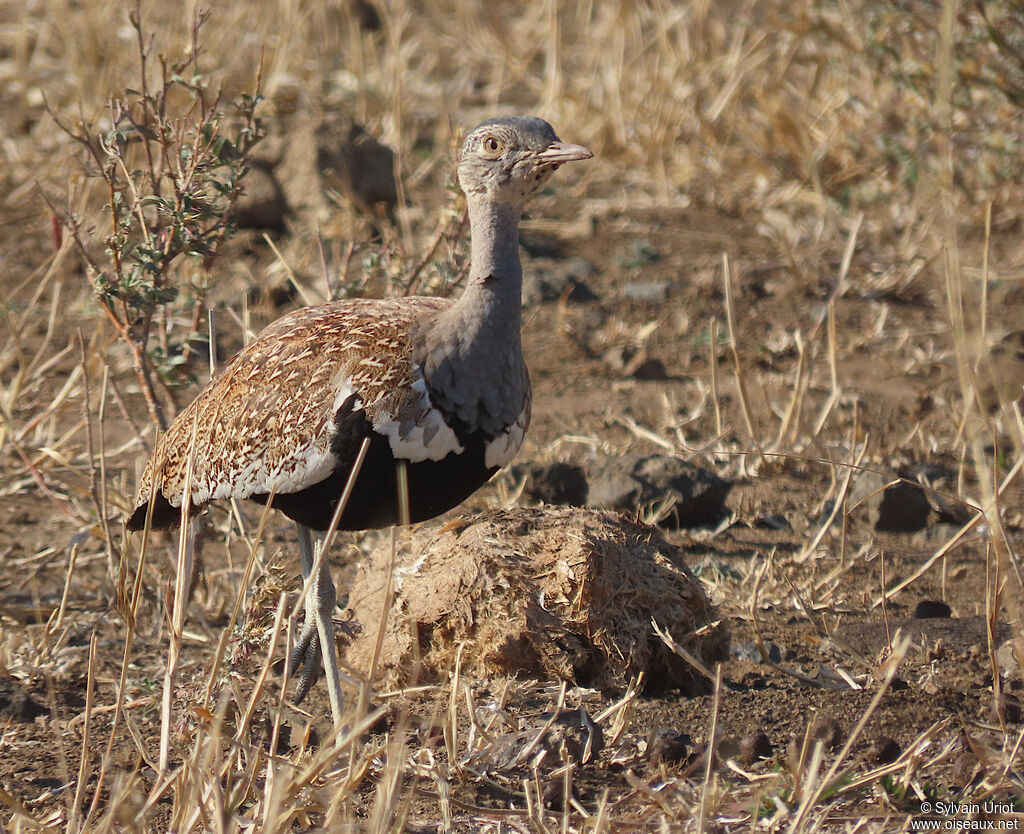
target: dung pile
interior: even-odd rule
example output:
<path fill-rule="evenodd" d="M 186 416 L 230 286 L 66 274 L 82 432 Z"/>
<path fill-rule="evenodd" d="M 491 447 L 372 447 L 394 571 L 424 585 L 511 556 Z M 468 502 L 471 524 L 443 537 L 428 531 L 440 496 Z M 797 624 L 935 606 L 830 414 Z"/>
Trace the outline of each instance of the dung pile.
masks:
<path fill-rule="evenodd" d="M 610 512 L 573 508 L 517 509 L 487 512 L 473 519 L 418 529 L 409 540 L 398 534 L 393 604 L 387 620 L 378 667 L 377 686 L 440 679 L 453 669 L 460 650 L 462 671 L 476 677 L 506 675 L 561 680 L 602 689 L 622 689 L 632 677 L 643 671 L 649 689 L 679 687 L 690 694 L 705 691 L 707 685 L 693 668 L 664 645 L 651 628 L 652 617 L 692 654 L 709 666 L 723 656 L 727 637 L 723 628 L 711 628 L 694 635 L 714 617 L 701 585 L 686 566 L 679 549 L 665 541 L 656 530 Z M 387 542 L 376 549 L 361 567 L 350 600 L 350 613 L 363 629 L 347 650 L 346 662 L 363 675 L 368 672 L 375 649 L 392 549 Z"/>

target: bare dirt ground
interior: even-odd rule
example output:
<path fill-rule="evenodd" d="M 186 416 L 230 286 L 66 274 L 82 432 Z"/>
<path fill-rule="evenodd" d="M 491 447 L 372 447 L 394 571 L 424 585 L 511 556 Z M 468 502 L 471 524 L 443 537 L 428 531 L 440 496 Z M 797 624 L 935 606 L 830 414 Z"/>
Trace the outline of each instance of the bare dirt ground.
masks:
<path fill-rule="evenodd" d="M 222 362 L 258 328 L 302 302 L 287 276 L 319 300 L 326 279 L 372 294 L 400 290 L 409 268 L 459 212 L 449 183 L 451 130 L 501 110 L 540 112 L 566 140 L 593 146 L 594 165 L 561 171 L 524 222 L 524 345 L 534 387 L 534 418 L 519 461 L 589 465 L 611 454 L 676 454 L 732 481 L 725 514 L 698 527 L 662 531 L 700 578 L 732 642 L 717 683 L 692 696 L 654 679 L 603 692 L 550 680 L 442 678 L 405 691 L 373 694 L 381 714 L 357 741 L 332 749 L 330 711 L 322 682 L 299 708 L 281 690 L 281 645 L 266 660 L 279 593 L 297 591 L 293 529 L 273 514 L 237 624 L 227 632 L 261 509 L 242 505 L 243 533 L 224 507 L 209 512 L 172 710 L 171 773 L 159 773 L 160 705 L 176 557 L 175 537 L 155 536 L 139 576 L 139 543 L 120 528 L 154 435 L 129 354 L 95 301 L 81 259 L 41 195 L 102 224 L 102 202 L 43 103 L 43 94 L 61 117 L 100 116 L 104 97 L 131 85 L 132 39 L 97 24 L 98 4 L 3 15 L 0 231 L 0 830 L 406 830 L 415 831 L 906 830 L 914 819 L 1021 822 L 1022 676 L 1010 646 L 1021 630 L 1021 385 L 1024 380 L 1024 251 L 1019 243 L 1024 197 L 1018 182 L 1020 119 L 1011 82 L 982 84 L 1001 53 L 972 11 L 953 18 L 954 62 L 939 60 L 941 5 L 865 4 L 834 13 L 813 4 L 724 4 L 709 10 L 661 3 L 492 16 L 456 1 L 433 13 L 405 3 L 381 3 L 379 30 L 345 5 L 253 22 L 231 4 L 213 14 L 204 65 L 237 92 L 252 79 L 251 65 L 226 53 L 236 31 L 250 62 L 264 41 L 267 145 L 292 210 L 280 231 L 241 230 L 210 266 L 206 302 L 216 309 Z M 397 152 L 403 199 L 381 242 L 352 203 L 332 204 L 308 139 L 332 108 L 344 108 Z M 586 709 L 603 741 L 587 762 L 555 745 L 543 762 L 501 765 L 500 738 L 521 749 L 557 706 Z M 536 503 L 504 472 L 452 515 Z M 435 250 L 420 291 L 445 291 L 466 247 L 454 232 Z M 162 399 L 169 411 L 190 401 L 209 372 L 196 355 L 176 367 Z M 387 533 L 346 537 L 333 554 L 342 595 L 359 562 Z M 183 22 L 150 10 L 162 51 L 181 48 Z M 181 345 L 196 293 L 186 294 L 169 313 L 171 344 Z M 476 40 L 453 59 L 451 19 Z M 506 45 L 537 26 L 527 59 Z M 915 488 L 882 490 L 900 476 Z M 633 515 L 659 520 L 649 505 Z"/>

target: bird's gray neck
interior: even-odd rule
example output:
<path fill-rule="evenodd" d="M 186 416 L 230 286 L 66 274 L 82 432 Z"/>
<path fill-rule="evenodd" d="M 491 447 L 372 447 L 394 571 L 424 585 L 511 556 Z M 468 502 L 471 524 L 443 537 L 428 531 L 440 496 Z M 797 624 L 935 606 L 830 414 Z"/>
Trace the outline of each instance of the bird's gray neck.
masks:
<path fill-rule="evenodd" d="M 518 225 L 522 207 L 483 202 L 470 198 L 471 258 L 468 284 L 457 302 L 441 314 L 414 340 L 414 360 L 422 366 L 431 399 L 461 436 L 477 430 L 491 437 L 513 423 L 523 409 L 529 385 L 521 350 L 521 297 L 522 271 L 518 251 Z"/>
<path fill-rule="evenodd" d="M 494 285 L 503 284 L 506 295 L 515 292 L 517 304 L 519 299 L 522 272 L 519 257 L 519 244 L 518 229 L 521 213 L 521 206 L 491 202 L 474 197 L 469 200 L 468 208 L 471 236 L 471 248 L 469 282 L 471 287 L 476 284 Z M 492 286 L 492 291 L 499 289 Z"/>
<path fill-rule="evenodd" d="M 460 337 L 465 340 L 469 335 L 484 337 L 499 350 L 518 350 L 520 339 L 522 269 L 519 257 L 518 229 L 522 206 L 486 201 L 474 196 L 470 198 L 468 206 L 471 238 L 470 266 L 467 285 L 452 311 L 454 319 L 462 320 Z"/>

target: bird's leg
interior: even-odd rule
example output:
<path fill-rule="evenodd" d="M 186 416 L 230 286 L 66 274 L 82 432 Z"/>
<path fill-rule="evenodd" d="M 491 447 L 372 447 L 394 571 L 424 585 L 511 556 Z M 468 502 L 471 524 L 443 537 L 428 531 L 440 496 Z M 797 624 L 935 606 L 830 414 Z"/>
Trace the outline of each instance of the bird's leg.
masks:
<path fill-rule="evenodd" d="M 300 637 L 291 659 L 294 670 L 302 666 L 296 693 L 296 702 L 301 702 L 324 668 L 327 673 L 327 683 L 333 718 L 336 725 L 340 725 L 343 701 L 340 676 L 334 637 L 333 613 L 336 603 L 336 591 L 331 577 L 329 563 L 325 553 L 320 556 L 319 569 L 305 601 L 306 617 Z M 297 525 L 303 578 L 307 581 L 316 567 L 317 551 L 323 546 L 321 541 L 315 550 L 311 530 L 303 525 Z"/>
<path fill-rule="evenodd" d="M 301 703 L 322 670 L 320 646 L 317 625 L 317 593 L 312 587 L 305 597 L 305 620 L 297 643 L 291 657 L 291 668 L 293 673 L 302 670 L 296 692 L 296 703 Z M 301 570 L 304 583 L 309 579 L 315 564 L 314 544 L 310 529 L 297 523 L 298 540 L 300 555 Z"/>

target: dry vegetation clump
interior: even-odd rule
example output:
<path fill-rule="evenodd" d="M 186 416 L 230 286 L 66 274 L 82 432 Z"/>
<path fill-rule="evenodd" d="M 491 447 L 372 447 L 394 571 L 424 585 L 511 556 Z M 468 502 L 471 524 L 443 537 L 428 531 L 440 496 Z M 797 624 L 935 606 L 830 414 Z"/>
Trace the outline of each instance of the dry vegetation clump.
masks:
<path fill-rule="evenodd" d="M 370 670 L 377 642 L 377 624 L 386 603 L 393 573 L 393 595 L 376 669 L 387 686 L 437 680 L 459 663 L 464 675 L 485 678 L 504 675 L 559 680 L 580 686 L 621 690 L 640 674 L 651 691 L 678 688 L 689 695 L 707 691 L 707 682 L 687 660 L 675 654 L 651 632 L 653 618 L 708 669 L 723 658 L 727 635 L 716 622 L 702 587 L 685 564 L 682 553 L 655 530 L 612 513 L 578 509 L 504 509 L 417 530 L 394 559 L 390 544 L 380 544 L 359 568 L 350 598 L 349 614 L 363 629 L 347 650 L 346 661 L 361 673 Z"/>

